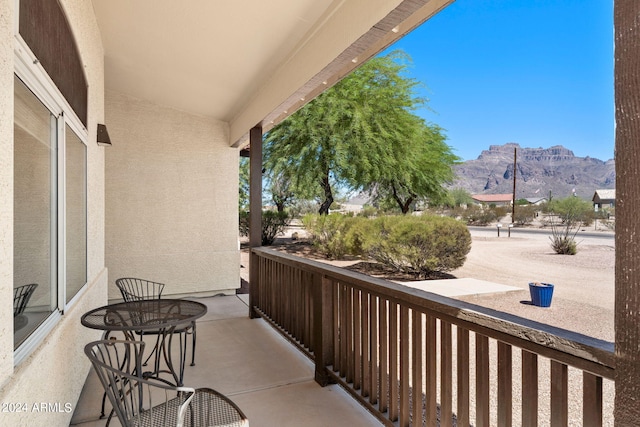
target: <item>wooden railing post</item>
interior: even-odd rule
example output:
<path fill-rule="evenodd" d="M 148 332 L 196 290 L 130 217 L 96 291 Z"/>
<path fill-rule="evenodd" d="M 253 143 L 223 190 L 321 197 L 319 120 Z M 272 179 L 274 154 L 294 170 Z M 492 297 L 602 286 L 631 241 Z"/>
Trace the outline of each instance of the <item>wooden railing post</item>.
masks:
<path fill-rule="evenodd" d="M 334 356 L 333 339 L 333 285 L 331 280 L 325 276 L 313 274 L 313 287 L 312 291 L 313 299 L 313 339 L 315 362 L 315 381 L 323 387 L 331 383 L 331 378 L 328 373 L 326 367 L 333 364 L 333 354 Z"/>
<path fill-rule="evenodd" d="M 638 79 L 638 66 L 640 62 L 640 2 L 633 0 L 614 0 L 615 48 L 615 130 L 616 134 L 615 153 L 616 184 L 615 281 L 615 399 L 614 418 L 616 426 L 637 425 L 640 415 L 640 354 L 638 350 L 640 343 L 640 271 L 637 267 L 640 254 L 638 243 L 640 228 L 638 213 L 640 206 L 640 165 L 638 161 L 640 154 L 640 83 Z"/>
<path fill-rule="evenodd" d="M 262 216 L 262 126 L 256 126 L 250 130 L 250 207 L 249 230 L 249 244 L 250 248 L 258 247 L 262 244 L 261 240 L 262 228 L 261 220 Z M 259 282 L 259 270 L 258 266 L 259 258 L 251 250 L 249 262 L 249 318 L 259 318 L 260 316 L 256 313 L 255 308 L 258 304 L 260 283 Z"/>

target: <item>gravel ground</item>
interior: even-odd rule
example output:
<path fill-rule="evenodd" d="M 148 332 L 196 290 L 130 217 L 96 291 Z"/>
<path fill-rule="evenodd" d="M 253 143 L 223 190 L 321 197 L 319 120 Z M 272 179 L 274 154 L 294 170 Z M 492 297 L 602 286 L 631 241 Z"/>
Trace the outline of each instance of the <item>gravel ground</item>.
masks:
<path fill-rule="evenodd" d="M 578 253 L 573 256 L 556 254 L 551 250 L 548 237 L 541 234 L 528 234 L 520 238 L 515 230 L 511 238 L 486 237 L 486 232 L 472 232 L 473 244 L 465 265 L 451 273 L 457 277 L 470 277 L 522 288 L 523 292 L 509 292 L 498 294 L 458 297 L 462 300 L 609 341 L 614 341 L 614 270 L 615 252 L 612 234 L 609 238 L 579 237 Z M 554 283 L 554 294 L 551 307 L 541 308 L 526 304 L 530 301 L 528 283 L 534 281 Z"/>

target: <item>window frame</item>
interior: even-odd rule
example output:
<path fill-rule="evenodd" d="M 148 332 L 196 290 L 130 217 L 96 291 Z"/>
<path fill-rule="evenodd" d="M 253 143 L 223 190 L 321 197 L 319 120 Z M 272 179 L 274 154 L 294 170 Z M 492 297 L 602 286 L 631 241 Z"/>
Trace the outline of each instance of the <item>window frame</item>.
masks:
<path fill-rule="evenodd" d="M 89 261 L 88 257 L 89 233 L 88 209 L 89 201 L 89 161 L 88 131 L 36 58 L 18 32 L 17 19 L 14 34 L 14 73 L 51 113 L 56 119 L 56 175 L 55 186 L 52 190 L 52 196 L 55 200 L 55 209 L 52 213 L 52 229 L 56 234 L 56 242 L 52 256 L 52 263 L 57 273 L 51 277 L 56 279 L 57 293 L 52 289 L 56 302 L 54 310 L 14 351 L 14 367 L 19 364 L 38 347 L 62 318 L 64 312 L 78 301 L 86 291 L 89 273 Z M 66 124 L 85 146 L 85 164 L 84 179 L 85 193 L 86 249 L 85 266 L 87 274 L 85 282 L 70 300 L 66 302 L 66 193 Z"/>

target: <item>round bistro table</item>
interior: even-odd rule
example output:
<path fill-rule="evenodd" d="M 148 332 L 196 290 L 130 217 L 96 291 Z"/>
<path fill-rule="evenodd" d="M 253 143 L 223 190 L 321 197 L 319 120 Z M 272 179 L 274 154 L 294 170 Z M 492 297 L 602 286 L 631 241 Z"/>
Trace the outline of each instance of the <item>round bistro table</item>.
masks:
<path fill-rule="evenodd" d="M 105 331 L 105 340 L 113 332 L 122 332 L 127 340 L 136 340 L 136 335 L 140 336 L 139 341 L 145 334 L 159 335 L 154 348 L 155 358 L 153 371 L 143 373 L 145 377 L 155 378 L 170 384 L 178 386 L 183 386 L 184 371 L 186 356 L 187 341 L 186 336 L 190 326 L 195 326 L 195 321 L 206 314 L 207 308 L 204 304 L 190 300 L 174 299 L 154 299 L 116 303 L 94 309 L 84 314 L 81 318 L 81 323 L 86 327 Z M 180 337 L 179 354 L 179 368 L 176 373 L 173 362 L 171 348 L 174 335 Z M 173 382 L 159 377 L 164 373 L 169 373 L 173 378 Z M 162 358 L 166 362 L 167 370 L 161 369 L 160 364 Z"/>

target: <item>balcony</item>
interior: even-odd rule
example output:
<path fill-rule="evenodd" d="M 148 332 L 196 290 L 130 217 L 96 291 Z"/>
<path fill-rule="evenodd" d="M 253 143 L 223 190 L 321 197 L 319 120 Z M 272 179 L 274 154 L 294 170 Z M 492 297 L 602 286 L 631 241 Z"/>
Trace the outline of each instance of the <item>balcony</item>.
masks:
<path fill-rule="evenodd" d="M 225 394 L 238 404 L 249 418 L 252 427 L 297 425 L 312 426 L 373 426 L 381 424 L 338 385 L 323 388 L 314 381 L 314 367 L 312 362 L 263 320 L 248 318 L 248 295 L 197 299 L 208 306 L 208 314 L 198 321 L 198 332 L 196 366 L 185 368 L 185 384 L 194 387 L 212 387 Z M 90 427 L 106 426 L 106 420 L 98 420 L 102 396 L 102 387 L 92 371 L 87 379 L 72 420 L 73 426 Z M 111 425 L 119 425 L 116 419 Z"/>
<path fill-rule="evenodd" d="M 613 425 L 613 387 L 614 357 L 611 343 L 481 307 L 264 248 L 254 248 L 252 258 L 254 287 L 250 296 L 203 298 L 210 311 L 198 324 L 197 366 L 185 368 L 185 385 L 214 387 L 232 398 L 246 413 L 253 425 L 340 425 L 351 426 L 392 425 L 557 426 L 577 425 L 590 426 Z M 96 421 L 102 393 L 95 377 L 90 374 L 73 419 L 76 426 L 102 426 L 105 421 Z M 250 319 L 247 315 L 251 304 L 253 316 L 261 319 Z"/>

